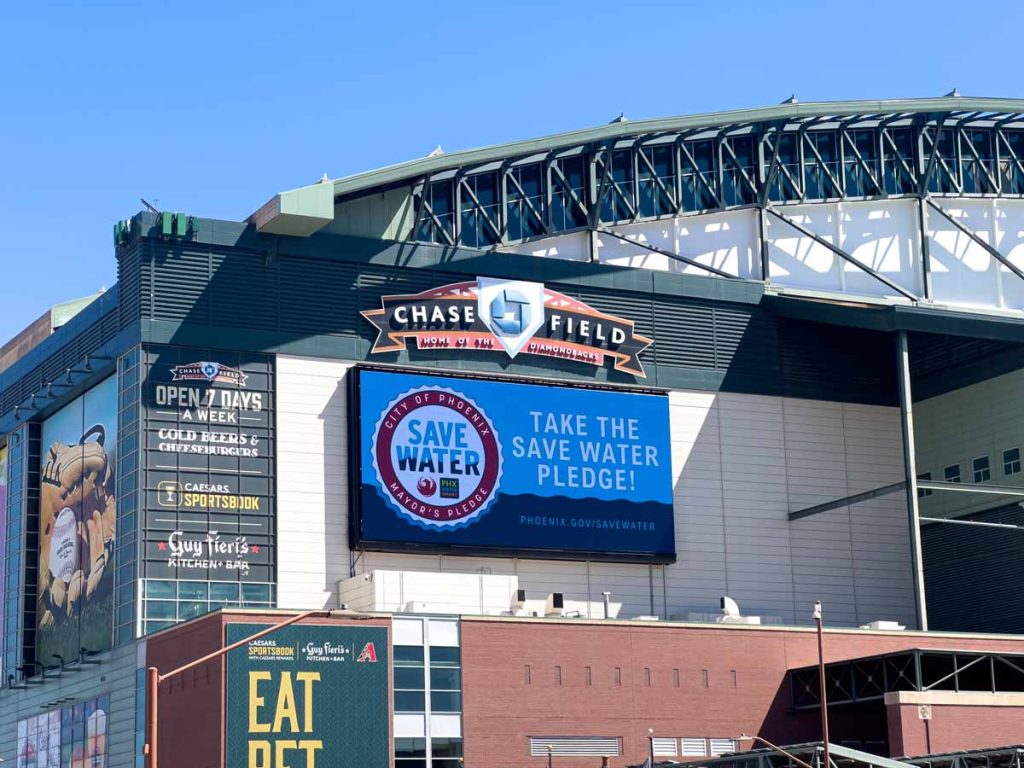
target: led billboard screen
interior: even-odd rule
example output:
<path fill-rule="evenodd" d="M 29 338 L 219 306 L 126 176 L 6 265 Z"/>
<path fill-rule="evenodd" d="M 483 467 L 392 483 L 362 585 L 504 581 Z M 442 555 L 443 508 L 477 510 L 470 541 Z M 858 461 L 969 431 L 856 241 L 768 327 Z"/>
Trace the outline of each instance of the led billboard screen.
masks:
<path fill-rule="evenodd" d="M 357 547 L 369 549 L 427 549 L 482 554 L 513 553 L 550 557 L 615 559 L 622 561 L 667 562 L 675 558 L 668 400 L 662 395 L 360 369 L 355 374 L 352 411 L 358 414 L 358 458 L 354 540 Z"/>

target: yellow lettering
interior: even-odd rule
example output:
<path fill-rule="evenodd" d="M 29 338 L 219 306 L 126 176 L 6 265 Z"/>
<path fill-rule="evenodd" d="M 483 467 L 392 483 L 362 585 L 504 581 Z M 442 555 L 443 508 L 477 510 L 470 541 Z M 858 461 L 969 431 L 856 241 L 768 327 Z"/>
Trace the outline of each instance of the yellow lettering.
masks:
<path fill-rule="evenodd" d="M 296 703 L 291 678 L 291 672 L 282 672 L 281 683 L 277 700 L 273 725 L 273 733 L 281 733 L 284 719 L 290 720 L 290 732 L 299 732 L 299 727 Z M 286 768 L 279 764 L 276 768 Z"/>
<path fill-rule="evenodd" d="M 284 761 L 284 753 L 286 749 L 297 749 L 298 742 L 294 740 L 280 740 L 275 743 L 275 768 L 290 768 Z"/>
<path fill-rule="evenodd" d="M 312 686 L 314 682 L 320 681 L 321 677 L 319 672 L 300 672 L 296 674 L 296 679 L 303 683 L 304 711 L 304 725 L 303 732 L 308 733 L 313 733 L 313 695 Z"/>
<path fill-rule="evenodd" d="M 248 768 L 271 768 L 270 761 L 271 751 L 270 742 L 264 741 L 249 741 L 248 760 Z"/>
<path fill-rule="evenodd" d="M 323 744 L 322 740 L 300 740 L 298 743 L 298 748 L 306 750 L 306 768 L 315 768 L 315 751 L 323 748 Z"/>
<path fill-rule="evenodd" d="M 249 671 L 249 732 L 254 733 L 262 733 L 271 732 L 270 724 L 258 722 L 258 710 L 264 703 L 265 699 L 258 695 L 258 684 L 260 680 L 271 680 L 271 673 L 268 671 Z"/>

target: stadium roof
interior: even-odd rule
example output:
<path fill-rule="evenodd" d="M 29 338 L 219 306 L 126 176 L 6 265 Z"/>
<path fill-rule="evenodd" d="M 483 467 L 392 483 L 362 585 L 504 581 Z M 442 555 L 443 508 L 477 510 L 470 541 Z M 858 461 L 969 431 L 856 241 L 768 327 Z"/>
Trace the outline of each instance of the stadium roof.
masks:
<path fill-rule="evenodd" d="M 308 209 L 313 217 L 326 213 L 326 190 L 332 187 L 333 199 L 468 165 L 477 165 L 574 146 L 637 136 L 762 123 L 801 121 L 817 118 L 880 117 L 926 115 L 946 116 L 950 119 L 984 119 L 1006 123 L 1024 118 L 1024 99 L 961 97 L 954 90 L 953 95 L 929 98 L 799 103 L 794 98 L 779 105 L 673 117 L 636 120 L 618 119 L 601 126 L 497 145 L 448 153 L 433 153 L 425 157 L 333 180 L 325 179 L 315 184 L 279 193 L 251 217 L 262 230 L 261 221 L 282 211 L 302 216 L 301 209 Z"/>

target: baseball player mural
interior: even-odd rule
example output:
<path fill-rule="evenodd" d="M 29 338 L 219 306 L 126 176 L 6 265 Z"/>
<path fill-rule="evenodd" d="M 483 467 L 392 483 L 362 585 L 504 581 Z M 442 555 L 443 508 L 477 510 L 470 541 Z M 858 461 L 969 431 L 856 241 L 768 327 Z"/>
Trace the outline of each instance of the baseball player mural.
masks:
<path fill-rule="evenodd" d="M 115 478 L 117 435 L 116 411 L 117 397 L 116 377 L 111 377 L 49 418 L 42 426 L 40 489 L 40 522 L 37 612 L 37 660 L 47 666 L 77 657 L 82 647 L 90 651 L 109 649 L 112 644 L 113 610 L 113 555 L 116 517 L 116 493 Z"/>

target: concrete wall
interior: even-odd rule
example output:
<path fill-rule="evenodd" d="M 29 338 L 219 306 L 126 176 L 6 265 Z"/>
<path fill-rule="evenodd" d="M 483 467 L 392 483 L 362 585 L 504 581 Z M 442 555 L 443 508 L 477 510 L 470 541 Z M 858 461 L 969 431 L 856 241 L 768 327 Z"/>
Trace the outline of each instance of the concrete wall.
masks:
<path fill-rule="evenodd" d="M 135 675 L 138 662 L 136 645 L 132 644 L 89 658 L 99 664 L 78 665 L 74 664 L 58 676 L 52 670 L 43 681 L 37 676 L 22 689 L 0 688 L 0 758 L 13 767 L 19 764 L 16 757 L 17 741 L 17 723 L 21 719 L 109 694 L 110 698 L 110 710 L 107 714 L 107 768 L 134 768 L 135 720 Z M 60 705 L 55 702 L 65 699 Z"/>
<path fill-rule="evenodd" d="M 718 612 L 721 595 L 733 596 L 746 614 L 763 615 L 785 623 L 809 623 L 813 600 L 822 599 L 832 625 L 854 625 L 885 618 L 915 626 L 904 498 L 895 495 L 790 523 L 788 511 L 900 480 L 903 476 L 898 413 L 894 408 L 760 396 L 679 391 L 670 394 L 678 562 L 665 566 L 373 553 L 353 557 L 348 548 L 348 462 L 345 376 L 352 364 L 337 361 L 278 356 L 278 417 L 279 605 L 290 608 L 335 606 L 337 581 L 376 569 L 516 575 L 531 598 L 563 591 L 567 600 L 601 601 L 601 591 L 610 590 L 624 617 L 640 615 L 683 616 L 690 612 Z"/>

